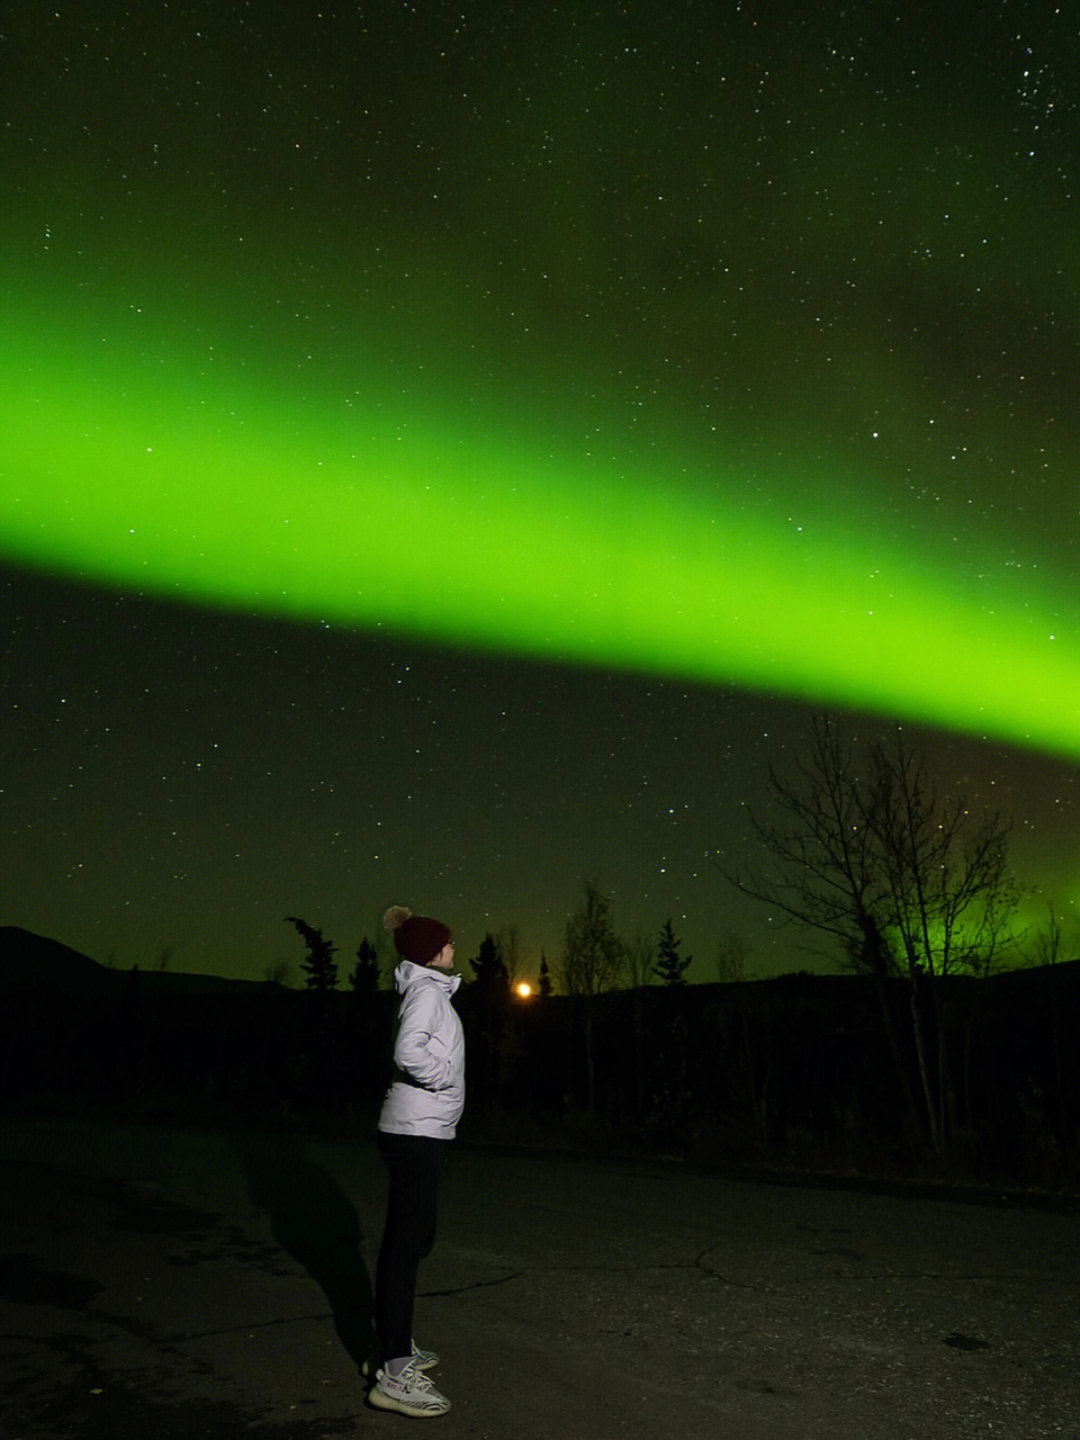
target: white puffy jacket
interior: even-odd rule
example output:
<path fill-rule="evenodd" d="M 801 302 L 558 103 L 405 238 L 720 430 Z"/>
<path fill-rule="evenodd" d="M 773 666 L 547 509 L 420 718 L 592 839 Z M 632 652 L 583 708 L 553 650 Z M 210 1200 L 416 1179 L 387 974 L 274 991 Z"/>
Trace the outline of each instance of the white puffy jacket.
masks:
<path fill-rule="evenodd" d="M 464 1037 L 461 1023 L 451 999 L 461 982 L 461 976 L 402 960 L 395 969 L 395 985 L 401 997 L 393 1059 L 399 1073 L 388 1089 L 377 1126 L 383 1132 L 452 1139 L 464 1107 Z"/>

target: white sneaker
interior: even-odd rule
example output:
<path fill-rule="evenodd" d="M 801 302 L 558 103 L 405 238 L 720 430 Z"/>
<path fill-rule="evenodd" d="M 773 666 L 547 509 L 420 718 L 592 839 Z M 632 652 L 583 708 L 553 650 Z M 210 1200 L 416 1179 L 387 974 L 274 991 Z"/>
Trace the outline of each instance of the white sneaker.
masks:
<path fill-rule="evenodd" d="M 441 1363 L 439 1355 L 435 1352 L 418 1347 L 413 1340 L 412 1345 L 412 1362 L 418 1370 L 424 1371 L 435 1368 Z M 360 1372 L 363 1379 L 368 1379 L 377 1374 L 380 1367 L 377 1358 L 370 1357 L 364 1359 L 360 1366 Z"/>
<path fill-rule="evenodd" d="M 412 1362 L 417 1370 L 426 1371 L 437 1367 L 440 1363 L 440 1358 L 438 1354 L 432 1351 L 421 1348 L 413 1340 L 412 1345 Z"/>
<path fill-rule="evenodd" d="M 367 1398 L 373 1407 L 422 1418 L 434 1417 L 445 1413 L 451 1408 L 449 1400 L 434 1388 L 432 1380 L 418 1368 L 414 1360 L 410 1360 L 397 1378 L 380 1369 L 375 1384 Z"/>

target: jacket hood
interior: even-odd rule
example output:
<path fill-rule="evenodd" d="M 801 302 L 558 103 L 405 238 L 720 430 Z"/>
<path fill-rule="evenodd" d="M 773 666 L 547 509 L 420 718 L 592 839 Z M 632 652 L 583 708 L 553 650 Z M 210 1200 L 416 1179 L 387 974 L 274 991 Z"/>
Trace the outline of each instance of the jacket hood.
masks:
<path fill-rule="evenodd" d="M 404 959 L 399 962 L 394 971 L 395 985 L 398 993 L 403 995 L 409 988 L 416 984 L 435 983 L 443 987 L 450 995 L 454 994 L 461 983 L 462 977 L 459 972 L 452 972 L 419 965 Z"/>

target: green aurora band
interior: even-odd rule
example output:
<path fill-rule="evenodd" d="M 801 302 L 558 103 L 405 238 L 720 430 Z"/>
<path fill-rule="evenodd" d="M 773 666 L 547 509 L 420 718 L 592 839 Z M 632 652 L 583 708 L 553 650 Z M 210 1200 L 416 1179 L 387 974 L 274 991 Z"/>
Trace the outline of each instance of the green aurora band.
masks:
<path fill-rule="evenodd" d="M 373 360 L 366 375 L 342 388 L 312 374 L 290 379 L 281 355 L 240 363 L 238 349 L 212 361 L 192 322 L 160 322 L 151 346 L 138 319 L 104 328 L 28 299 L 8 321 L 0 373 L 5 405 L 0 546 L 14 562 L 186 601 L 359 627 L 547 659 L 754 688 L 811 701 L 868 709 L 1080 759 L 1080 645 L 1063 576 L 1003 591 L 966 580 L 914 535 L 861 535 L 857 510 L 822 512 L 800 525 L 775 506 L 750 504 L 746 459 L 719 435 L 708 476 L 695 481 L 705 461 L 672 437 L 643 448 L 615 424 L 603 447 L 587 447 L 551 400 L 516 403 L 511 389 L 488 398 L 484 419 L 471 418 L 466 383 L 425 377 L 422 390 Z M 859 493 L 850 457 L 817 454 L 814 478 Z"/>

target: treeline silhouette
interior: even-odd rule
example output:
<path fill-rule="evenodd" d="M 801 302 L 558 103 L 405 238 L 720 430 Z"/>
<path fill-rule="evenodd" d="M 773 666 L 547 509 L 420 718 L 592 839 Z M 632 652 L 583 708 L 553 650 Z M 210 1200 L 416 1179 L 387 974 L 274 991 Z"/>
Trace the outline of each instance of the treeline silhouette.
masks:
<path fill-rule="evenodd" d="M 502 965 L 490 954 L 457 993 L 468 1046 L 468 1099 L 462 1138 L 524 1144 L 613 1146 L 716 1163 L 873 1175 L 937 1175 L 954 1180 L 1075 1190 L 1080 1182 L 1080 1059 L 1072 1041 L 1080 1024 L 1080 960 L 977 977 L 951 976 L 938 980 L 941 1021 L 949 1055 L 950 1146 L 942 1156 L 919 1133 L 883 1039 L 881 982 L 864 975 L 808 975 L 697 985 L 643 985 L 600 992 L 517 996 Z M 260 1124 L 297 1112 L 343 1117 L 360 1127 L 372 1126 L 389 1075 L 396 995 L 373 984 L 293 990 L 278 984 L 105 968 L 48 940 L 8 928 L 2 935 L 3 1016 L 0 1020 L 0 1076 L 7 1105 L 37 1106 L 84 1101 L 176 1116 Z M 883 992 L 898 1021 L 912 1001 L 908 984 L 890 980 Z"/>

